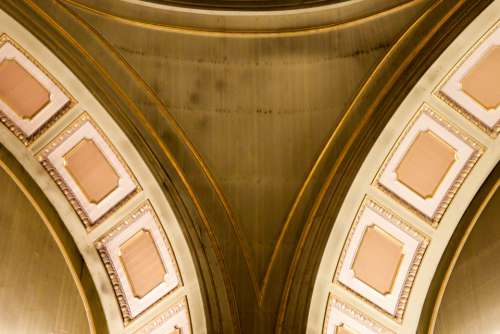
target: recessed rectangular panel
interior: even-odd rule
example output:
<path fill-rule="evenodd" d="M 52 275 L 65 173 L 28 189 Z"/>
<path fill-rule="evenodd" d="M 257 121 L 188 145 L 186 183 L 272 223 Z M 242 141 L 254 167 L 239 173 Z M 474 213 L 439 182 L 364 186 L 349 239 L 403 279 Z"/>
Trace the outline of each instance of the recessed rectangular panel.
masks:
<path fill-rule="evenodd" d="M 5 59 L 0 64 L 0 99 L 10 106 L 15 113 L 20 117 L 24 119 L 31 119 L 49 103 L 50 97 L 48 90 L 44 87 L 25 69 L 15 60 L 9 59 Z"/>
<path fill-rule="evenodd" d="M 398 320 L 402 318 L 413 280 L 428 242 L 426 238 L 392 213 L 370 200 L 365 200 L 360 209 L 349 232 L 348 241 L 344 248 L 335 277 L 336 281 L 367 300 Z"/>
<path fill-rule="evenodd" d="M 499 106 L 500 102 L 500 45 L 492 46 L 467 73 L 461 81 L 463 90 L 470 96 L 483 106 L 486 110 L 494 110 Z"/>
<path fill-rule="evenodd" d="M 485 148 L 470 136 L 454 126 L 428 106 L 424 104 L 409 123 L 389 154 L 375 180 L 377 186 L 405 206 L 434 226 L 438 224 L 457 191 L 483 152 Z"/>
<path fill-rule="evenodd" d="M 85 138 L 80 141 L 77 145 L 64 155 L 65 167 L 74 179 L 85 195 L 90 202 L 96 204 L 100 202 L 113 191 L 119 187 L 119 177 L 109 162 L 97 146 L 93 140 Z"/>
<path fill-rule="evenodd" d="M 51 121 L 63 113 L 72 102 L 70 96 L 58 82 L 37 62 L 35 58 L 13 40 L 3 33 L 0 37 L 0 117 L 1 121 L 21 140 L 26 144 L 30 143 Z"/>
<path fill-rule="evenodd" d="M 393 237 L 376 226 L 368 226 L 365 231 L 354 260 L 352 267 L 355 277 L 372 287 L 384 295 L 391 292 L 403 255 L 403 244 L 398 240 Z"/>
<path fill-rule="evenodd" d="M 160 222 L 150 203 L 147 202 L 117 225 L 114 229 L 104 236 L 95 244 L 105 264 L 121 309 L 125 325 L 182 284 L 181 282 L 174 255 Z M 164 328 L 163 333 L 176 329 L 173 324 L 170 328 Z"/>
<path fill-rule="evenodd" d="M 84 113 L 65 129 L 38 154 L 39 159 L 44 167 L 54 179 L 85 225 L 89 229 L 104 219 L 112 212 L 125 203 L 132 195 L 141 189 L 127 165 L 102 131 L 88 114 Z"/>
<path fill-rule="evenodd" d="M 411 189 L 423 198 L 431 198 L 434 194 L 449 170 L 455 159 L 455 149 L 448 144 L 431 131 L 423 131 L 418 134 L 396 169 L 397 179 Z"/>
<path fill-rule="evenodd" d="M 486 33 L 456 64 L 452 70 L 436 90 L 435 94 L 454 109 L 462 114 L 491 136 L 496 137 L 500 132 L 500 21 L 496 21 L 498 22 L 490 29 Z"/>
<path fill-rule="evenodd" d="M 163 282 L 166 272 L 159 253 L 157 249 L 154 241 L 150 232 L 146 230 L 141 230 L 120 246 L 121 259 L 133 291 L 136 298 L 141 298 Z"/>

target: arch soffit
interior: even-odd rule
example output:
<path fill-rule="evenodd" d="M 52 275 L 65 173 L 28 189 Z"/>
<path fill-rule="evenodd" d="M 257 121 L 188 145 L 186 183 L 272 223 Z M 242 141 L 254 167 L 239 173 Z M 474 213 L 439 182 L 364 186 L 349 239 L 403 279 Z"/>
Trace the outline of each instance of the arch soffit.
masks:
<path fill-rule="evenodd" d="M 498 113 L 498 106 L 489 111 L 478 104 L 465 104 L 464 92 L 448 90 L 452 81 L 463 80 L 465 70 L 459 70 L 465 66 L 470 70 L 484 52 L 498 43 L 498 28 L 500 3 L 495 1 L 475 18 L 440 55 L 416 83 L 396 110 L 364 160 L 344 198 L 330 234 L 317 275 L 309 311 L 308 333 L 328 332 L 328 327 L 341 313 L 354 320 L 350 326 L 401 333 L 415 333 L 418 329 L 422 308 L 441 257 L 457 225 L 471 201 L 500 159 L 498 139 L 498 122 L 494 119 L 485 127 L 486 118 Z M 395 169 L 387 179 L 384 174 L 392 165 L 400 166 L 410 147 L 411 129 L 419 126 L 426 114 L 443 127 L 439 130 L 447 129 L 457 138 L 467 141 L 477 152 L 477 157 L 469 161 L 469 169 L 454 176 L 454 182 L 442 198 L 445 204 L 440 213 L 429 220 L 421 213 L 424 207 L 417 204 L 408 191 L 395 185 L 399 180 L 387 181 L 398 174 Z M 417 231 L 425 242 L 423 251 L 410 256 L 420 259 L 405 271 L 410 273 L 398 292 L 379 293 L 356 276 L 348 278 L 349 264 L 354 266 L 354 259 L 349 257 L 349 253 L 359 254 L 361 242 L 357 243 L 355 235 L 368 202 L 375 202 L 386 214 L 378 214 L 391 222 L 394 217 L 405 225 L 403 231 Z M 400 294 L 396 306 L 389 306 L 390 294 Z M 456 159 L 460 154 L 456 151 L 454 155 Z M 426 200 L 431 201 L 434 193 Z"/>
<path fill-rule="evenodd" d="M 69 99 L 64 107 L 59 106 L 56 117 L 51 119 L 28 140 L 24 135 L 28 128 L 20 128 L 10 115 L 2 115 L 2 120 L 7 126 L 0 126 L 0 142 L 24 168 L 56 210 L 83 258 L 93 280 L 104 314 L 107 330 L 114 333 L 148 332 L 158 325 L 169 326 L 169 318 L 196 332 L 207 332 L 203 298 L 196 268 L 183 230 L 157 179 L 129 139 L 112 117 L 67 67 L 33 35 L 6 13 L 0 10 L 1 22 L 2 46 L 8 44 L 15 47 L 12 52 L 1 59 L 14 59 L 26 69 L 38 80 L 41 76 L 56 84 L 57 89 L 46 82 L 44 87 L 50 87 L 50 102 L 37 112 L 28 123 L 36 121 L 36 116 L 48 112 L 58 94 L 64 94 Z M 98 241 L 111 234 L 119 235 L 128 226 L 137 225 L 133 214 L 145 206 L 151 208 L 151 221 L 158 223 L 148 231 L 154 238 L 154 243 L 161 255 L 162 266 L 166 267 L 165 280 L 141 297 L 130 295 L 128 299 L 117 297 L 127 289 L 133 289 L 129 274 L 121 275 L 114 272 L 112 266 L 105 267 L 106 259 L 100 257 L 96 247 Z M 68 183 L 68 178 L 52 179 L 53 171 L 41 165 L 46 150 L 62 142 L 58 147 L 68 146 L 68 152 L 78 145 L 70 144 L 72 136 L 86 125 L 98 130 L 85 133 L 82 138 L 90 139 L 119 176 L 119 184 L 96 203 L 89 203 L 86 208 L 76 208 L 75 201 L 71 202 L 71 193 L 76 194 L 83 189 L 81 184 L 77 187 Z M 111 209 L 105 207 L 106 214 L 90 223 L 83 218 L 82 211 L 91 212 L 93 205 L 99 206 L 117 191 L 128 176 L 136 190 L 114 202 Z M 175 282 L 166 283 L 168 275 L 177 272 Z M 182 317 L 174 319 L 179 310 L 183 313 Z M 113 249 L 109 248 L 107 252 L 112 256 Z M 67 192 L 61 184 L 66 182 Z M 165 289 L 157 288 L 165 283 Z M 105 330 L 98 326 L 97 331 Z M 147 230 L 148 224 L 142 227 Z M 56 168 L 55 172 L 62 172 Z"/>

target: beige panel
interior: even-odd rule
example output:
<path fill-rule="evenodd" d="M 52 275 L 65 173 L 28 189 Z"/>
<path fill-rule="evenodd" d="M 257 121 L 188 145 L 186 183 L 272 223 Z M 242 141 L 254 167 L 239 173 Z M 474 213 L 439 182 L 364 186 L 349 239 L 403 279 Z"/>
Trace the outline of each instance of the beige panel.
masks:
<path fill-rule="evenodd" d="M 398 181 L 402 183 L 422 197 L 427 198 L 432 197 L 455 160 L 455 149 L 442 140 L 431 131 L 425 131 L 419 133 L 401 161 L 396 170 L 397 177 Z"/>
<path fill-rule="evenodd" d="M 111 165 L 103 154 L 99 149 L 93 140 L 84 139 L 72 149 L 64 156 L 66 168 L 79 186 L 87 198 L 92 203 L 97 204 L 119 186 L 119 177 Z"/>
<path fill-rule="evenodd" d="M 23 119 L 31 119 L 50 102 L 50 95 L 47 89 L 41 85 L 38 81 L 15 60 L 7 59 L 0 64 L 0 98 L 7 104 Z"/>
<path fill-rule="evenodd" d="M 355 334 L 355 332 L 349 329 L 344 325 L 343 324 L 341 325 L 336 327 L 336 329 L 335 334 Z"/>
<path fill-rule="evenodd" d="M 399 241 L 378 227 L 372 225 L 367 227 L 364 234 L 352 266 L 356 278 L 383 294 L 387 294 L 391 291 L 395 279 L 403 256 L 403 244 Z"/>
<path fill-rule="evenodd" d="M 493 46 L 464 77 L 461 82 L 463 91 L 474 99 L 486 109 L 496 109 L 500 104 L 500 46 Z"/>
<path fill-rule="evenodd" d="M 149 231 L 141 230 L 128 240 L 120 247 L 121 257 L 127 276 L 135 297 L 141 298 L 156 287 L 163 282 L 166 272 L 163 262 L 152 237 Z"/>

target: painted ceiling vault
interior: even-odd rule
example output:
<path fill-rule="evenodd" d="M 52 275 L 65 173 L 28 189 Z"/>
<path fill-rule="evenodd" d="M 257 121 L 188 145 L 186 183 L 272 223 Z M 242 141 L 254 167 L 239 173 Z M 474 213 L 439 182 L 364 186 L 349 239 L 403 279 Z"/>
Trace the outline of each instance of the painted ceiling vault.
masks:
<path fill-rule="evenodd" d="M 432 331 L 439 307 L 438 283 L 444 280 L 441 267 L 451 258 L 445 249 L 458 235 L 470 203 L 498 177 L 500 114 L 500 1 L 364 0 L 349 1 L 239 0 L 188 1 L 84 0 L 0 1 L 0 163 L 18 180 L 30 179 L 35 206 L 57 218 L 61 252 L 68 247 L 81 254 L 68 267 L 84 266 L 87 277 L 81 292 L 91 333 L 410 333 Z"/>

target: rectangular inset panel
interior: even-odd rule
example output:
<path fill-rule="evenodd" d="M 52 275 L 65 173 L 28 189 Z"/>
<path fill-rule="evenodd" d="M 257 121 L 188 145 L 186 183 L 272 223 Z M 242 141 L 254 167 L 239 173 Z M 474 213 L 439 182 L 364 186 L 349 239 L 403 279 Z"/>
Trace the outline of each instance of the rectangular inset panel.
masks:
<path fill-rule="evenodd" d="M 120 223 L 116 227 L 97 242 L 96 246 L 105 264 L 119 302 L 125 324 L 136 317 L 179 286 L 181 282 L 174 255 L 164 231 L 158 219 L 149 202 L 147 202 Z"/>
<path fill-rule="evenodd" d="M 337 300 L 330 294 L 326 310 L 325 321 L 323 328 L 323 334 L 376 334 L 394 334 L 364 314 Z"/>
<path fill-rule="evenodd" d="M 189 311 L 186 298 L 184 300 L 170 307 L 167 312 L 164 313 L 155 319 L 136 333 L 137 334 L 162 334 L 166 333 L 171 334 L 192 334 Z"/>
<path fill-rule="evenodd" d="M 455 109 L 471 120 L 482 129 L 495 138 L 500 131 L 500 20 L 495 26 L 490 29 L 462 59 L 452 70 L 437 90 L 435 94 L 446 102 Z"/>
<path fill-rule="evenodd" d="M 485 53 L 473 67 L 469 70 L 461 81 L 463 91 L 478 102 L 480 104 L 487 110 L 495 110 L 500 104 L 500 45 L 496 45 L 487 50 Z"/>
<path fill-rule="evenodd" d="M 462 183 L 484 150 L 480 144 L 469 136 L 453 126 L 425 104 L 417 113 L 405 130 L 386 160 L 376 179 L 376 185 L 433 225 L 436 226 Z"/>
<path fill-rule="evenodd" d="M 450 168 L 455 161 L 455 149 L 441 139 L 431 131 L 423 131 L 418 134 L 396 169 L 397 179 L 402 183 L 424 198 L 431 198 L 445 177 Z"/>
<path fill-rule="evenodd" d="M 369 301 L 398 320 L 402 318 L 412 283 L 428 243 L 426 238 L 408 225 L 400 220 L 397 216 L 371 201 L 365 199 L 355 219 L 348 238 L 348 242 L 344 247 L 335 279 L 350 290 Z"/>
<path fill-rule="evenodd" d="M 43 165 L 54 179 L 74 208 L 87 228 L 90 228 L 124 203 L 124 201 L 140 189 L 134 177 L 121 157 L 92 119 L 87 114 L 83 114 L 61 133 L 39 153 L 39 159 Z"/>
<path fill-rule="evenodd" d="M 4 102 L 22 119 L 31 119 L 43 109 L 50 101 L 50 95 L 48 90 L 44 87 L 26 70 L 15 60 L 9 59 L 4 59 L 0 64 L 0 99 Z"/>
<path fill-rule="evenodd" d="M 41 130 L 49 121 L 62 113 L 71 102 L 69 95 L 55 79 L 51 78 L 45 69 L 31 56 L 10 38 L 3 34 L 0 38 L 0 114 L 5 116 L 2 120 L 25 144 L 29 143 L 37 132 Z"/>
<path fill-rule="evenodd" d="M 85 195 L 89 202 L 96 204 L 100 202 L 113 191 L 119 187 L 119 177 L 109 162 L 93 140 L 84 138 L 77 145 L 64 155 L 65 166 L 68 171 Z"/>
<path fill-rule="evenodd" d="M 163 282 L 166 272 L 161 257 L 150 232 L 147 230 L 140 230 L 124 243 L 120 246 L 121 260 L 131 286 L 135 297 L 141 298 Z"/>
<path fill-rule="evenodd" d="M 383 294 L 390 293 L 397 275 L 399 267 L 403 258 L 403 244 L 398 240 L 376 226 L 373 225 L 366 228 L 354 260 L 352 267 L 355 277 Z"/>

